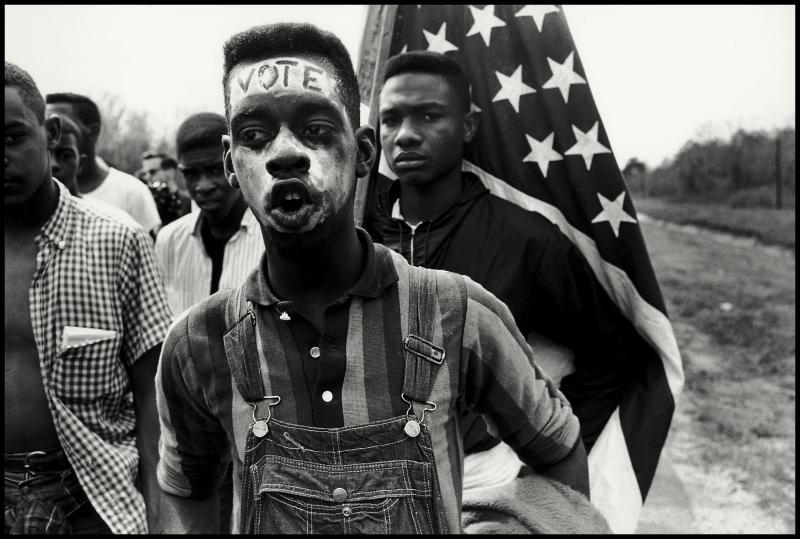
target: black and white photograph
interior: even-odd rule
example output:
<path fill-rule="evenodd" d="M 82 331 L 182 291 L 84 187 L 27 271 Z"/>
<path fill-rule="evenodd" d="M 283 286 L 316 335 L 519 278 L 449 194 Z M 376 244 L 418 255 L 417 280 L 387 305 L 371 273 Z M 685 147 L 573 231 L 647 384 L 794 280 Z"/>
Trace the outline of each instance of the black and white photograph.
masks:
<path fill-rule="evenodd" d="M 43 5 L 5 4 L 5 534 L 796 534 L 795 329 L 795 5 L 732 5 Z"/>

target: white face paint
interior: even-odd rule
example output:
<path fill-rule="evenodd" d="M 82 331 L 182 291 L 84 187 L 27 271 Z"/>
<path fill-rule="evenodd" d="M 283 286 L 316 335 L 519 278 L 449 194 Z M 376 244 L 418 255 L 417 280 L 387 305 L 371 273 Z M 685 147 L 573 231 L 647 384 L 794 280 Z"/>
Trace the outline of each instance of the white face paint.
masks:
<path fill-rule="evenodd" d="M 239 65 L 231 73 L 229 79 L 231 138 L 231 159 L 242 194 L 256 217 L 265 228 L 278 233 L 293 234 L 309 232 L 330 220 L 352 210 L 348 206 L 355 183 L 355 165 L 357 150 L 352 128 L 338 88 L 334 68 L 324 61 L 315 62 L 313 58 L 277 57 Z"/>
<path fill-rule="evenodd" d="M 246 97 L 253 95 L 278 92 L 285 90 L 298 90 L 321 94 L 331 99 L 338 98 L 336 82 L 322 66 L 305 59 L 290 57 L 281 57 L 239 65 L 234 69 L 229 79 L 229 96 L 231 109 L 235 109 L 238 104 Z"/>

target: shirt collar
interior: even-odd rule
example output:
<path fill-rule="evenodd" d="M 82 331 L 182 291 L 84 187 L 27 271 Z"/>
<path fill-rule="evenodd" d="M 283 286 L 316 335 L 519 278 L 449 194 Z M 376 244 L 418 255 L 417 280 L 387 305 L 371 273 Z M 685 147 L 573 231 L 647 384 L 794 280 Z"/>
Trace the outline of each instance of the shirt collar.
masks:
<path fill-rule="evenodd" d="M 248 232 L 257 231 L 258 229 L 258 223 L 254 215 L 248 207 L 242 217 L 239 230 L 243 229 Z M 192 235 L 199 238 L 201 235 L 202 223 L 205 215 L 202 211 L 191 212 L 198 215 L 195 218 L 195 223 L 192 231 Z"/>
<path fill-rule="evenodd" d="M 49 242 L 61 249 L 65 248 L 72 228 L 71 224 L 72 210 L 75 207 L 77 199 L 72 196 L 67 188 L 60 182 L 53 178 L 51 181 L 55 183 L 59 190 L 59 196 L 58 203 L 54 212 L 42 227 L 41 231 L 37 238 L 37 242 L 41 239 Z"/>
<path fill-rule="evenodd" d="M 371 298 L 377 298 L 388 287 L 397 281 L 398 277 L 389 250 L 376 248 L 368 233 L 361 228 L 356 227 L 356 231 L 359 241 L 366 251 L 367 259 L 363 270 L 355 284 L 343 296 L 357 296 Z M 245 282 L 243 291 L 247 300 L 265 306 L 270 306 L 282 300 L 275 295 L 270 286 L 266 275 L 267 261 L 266 252 L 261 259 L 257 271 L 252 272 Z"/>

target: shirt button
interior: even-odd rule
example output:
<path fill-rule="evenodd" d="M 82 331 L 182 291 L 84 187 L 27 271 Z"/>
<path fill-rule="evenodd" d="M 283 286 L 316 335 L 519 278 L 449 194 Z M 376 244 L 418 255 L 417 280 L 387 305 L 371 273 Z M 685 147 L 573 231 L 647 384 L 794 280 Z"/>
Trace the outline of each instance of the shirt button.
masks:
<path fill-rule="evenodd" d="M 348 495 L 347 491 L 340 487 L 333 490 L 332 495 L 335 501 L 339 503 L 343 502 L 347 499 Z"/>
<path fill-rule="evenodd" d="M 319 347 L 315 346 L 310 349 L 310 353 L 311 357 L 316 358 L 318 358 L 320 355 L 320 351 Z"/>
<path fill-rule="evenodd" d="M 60 242 L 59 240 L 58 246 L 60 249 L 64 249 L 66 245 L 66 241 L 62 240 Z"/>
<path fill-rule="evenodd" d="M 326 402 L 330 402 L 333 400 L 333 396 L 332 392 L 325 390 L 322 394 L 322 400 Z"/>

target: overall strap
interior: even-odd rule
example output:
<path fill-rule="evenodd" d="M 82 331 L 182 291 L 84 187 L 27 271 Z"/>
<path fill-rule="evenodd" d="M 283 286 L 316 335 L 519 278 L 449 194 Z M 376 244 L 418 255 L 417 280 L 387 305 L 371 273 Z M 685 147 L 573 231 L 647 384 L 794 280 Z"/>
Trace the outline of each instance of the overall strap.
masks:
<path fill-rule="evenodd" d="M 427 402 L 439 368 L 445 359 L 445 350 L 434 343 L 434 323 L 436 312 L 437 284 L 435 272 L 412 266 L 409 269 L 409 284 L 408 334 L 404 340 L 404 352 L 405 364 L 403 388 L 404 397 L 420 403 Z"/>
<path fill-rule="evenodd" d="M 243 299 L 242 294 L 242 285 L 235 292 L 230 294 L 227 301 L 225 314 L 226 326 L 230 328 L 223 337 L 225 351 L 230 370 L 239 391 L 246 402 L 256 402 L 262 400 L 265 394 L 257 348 L 256 337 L 256 318 L 252 303 Z"/>

